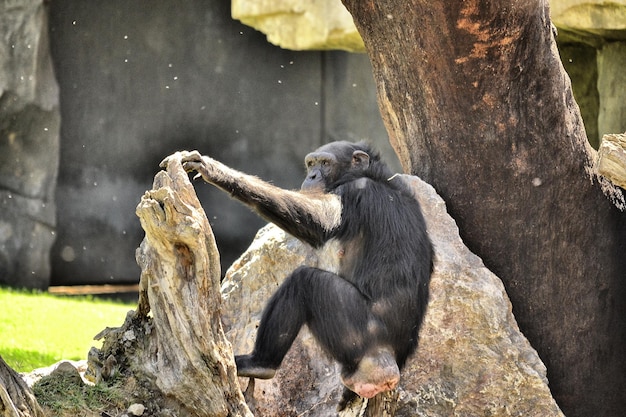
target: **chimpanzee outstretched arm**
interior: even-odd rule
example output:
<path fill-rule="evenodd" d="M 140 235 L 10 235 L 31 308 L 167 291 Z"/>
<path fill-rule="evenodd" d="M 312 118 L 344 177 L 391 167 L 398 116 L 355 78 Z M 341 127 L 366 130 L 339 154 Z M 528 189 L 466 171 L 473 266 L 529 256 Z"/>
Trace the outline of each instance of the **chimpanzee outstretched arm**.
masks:
<path fill-rule="evenodd" d="M 197 151 L 182 152 L 182 162 L 186 172 L 196 171 L 205 181 L 214 185 L 230 194 L 234 198 L 249 206 L 265 219 L 274 223 L 289 233 L 315 247 L 321 246 L 328 238 L 329 233 L 339 225 L 341 220 L 341 201 L 339 195 L 317 192 L 305 192 L 285 190 L 268 183 L 254 176 L 237 171 L 207 156 L 203 156 Z"/>
<path fill-rule="evenodd" d="M 250 207 L 263 217 L 314 247 L 321 247 L 329 239 L 337 245 L 328 245 L 328 255 L 342 259 L 329 270 L 302 266 L 294 270 L 268 302 L 261 319 L 253 352 L 235 357 L 238 375 L 255 378 L 272 378 L 302 326 L 306 324 L 317 340 L 341 366 L 341 379 L 345 386 L 357 395 L 370 398 L 380 392 L 392 389 L 399 383 L 400 371 L 417 346 L 419 329 L 426 309 L 433 252 L 419 204 L 398 182 L 390 181 L 391 172 L 378 154 L 366 144 L 341 141 L 326 144 L 305 156 L 306 176 L 300 192 L 283 190 L 253 176 L 241 173 L 195 151 L 178 153 L 163 163 L 181 162 L 186 171 L 195 171 L 206 181 L 220 188 Z M 343 405 L 353 396 L 344 394 Z"/>

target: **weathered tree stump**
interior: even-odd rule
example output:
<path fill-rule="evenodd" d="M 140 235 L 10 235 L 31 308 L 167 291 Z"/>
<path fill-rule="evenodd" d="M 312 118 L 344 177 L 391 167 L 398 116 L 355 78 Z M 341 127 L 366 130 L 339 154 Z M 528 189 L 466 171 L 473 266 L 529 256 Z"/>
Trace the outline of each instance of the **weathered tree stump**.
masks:
<path fill-rule="evenodd" d="M 188 177 L 181 165 L 179 154 L 173 154 L 162 163 L 166 169 L 155 176 L 153 189 L 145 193 L 136 210 L 146 235 L 135 256 L 141 268 L 140 293 L 137 310 L 129 312 L 123 327 L 105 330 L 101 335 L 105 338 L 102 349 L 90 352 L 89 373 L 94 379 L 105 380 L 116 376 L 124 378 L 134 388 L 133 393 L 146 407 L 149 414 L 156 416 L 251 416 L 238 384 L 232 350 L 223 333 L 220 317 L 221 306 L 219 256 L 211 228 Z"/>
<path fill-rule="evenodd" d="M 12 369 L 8 366 L 4 360 L 0 357 L 0 417 L 44 417 L 43 411 L 36 400 L 34 395 L 23 379 Z"/>

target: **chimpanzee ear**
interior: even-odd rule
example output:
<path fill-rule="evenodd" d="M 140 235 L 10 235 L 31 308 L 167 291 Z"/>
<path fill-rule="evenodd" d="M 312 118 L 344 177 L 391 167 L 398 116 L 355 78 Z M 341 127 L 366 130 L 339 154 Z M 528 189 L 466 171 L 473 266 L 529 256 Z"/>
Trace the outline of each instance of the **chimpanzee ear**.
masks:
<path fill-rule="evenodd" d="M 351 162 L 352 168 L 368 169 L 370 161 L 369 155 L 366 152 L 359 150 L 353 152 L 352 159 L 352 164 Z"/>

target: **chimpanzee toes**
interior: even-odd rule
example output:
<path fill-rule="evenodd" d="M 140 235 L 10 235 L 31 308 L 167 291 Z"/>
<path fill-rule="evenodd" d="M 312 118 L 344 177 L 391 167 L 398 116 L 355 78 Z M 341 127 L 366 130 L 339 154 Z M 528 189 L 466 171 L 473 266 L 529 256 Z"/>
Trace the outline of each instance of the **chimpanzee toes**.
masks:
<path fill-rule="evenodd" d="M 276 370 L 275 368 L 258 363 L 255 359 L 253 355 L 241 355 L 235 356 L 235 360 L 237 368 L 237 375 L 241 377 L 245 377 L 263 379 L 270 379 L 274 377 Z"/>

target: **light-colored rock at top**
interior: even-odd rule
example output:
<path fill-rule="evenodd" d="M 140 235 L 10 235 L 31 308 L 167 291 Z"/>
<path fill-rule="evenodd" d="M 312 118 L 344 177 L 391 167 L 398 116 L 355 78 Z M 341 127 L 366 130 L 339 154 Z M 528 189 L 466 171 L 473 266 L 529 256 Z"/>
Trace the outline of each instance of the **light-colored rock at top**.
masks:
<path fill-rule="evenodd" d="M 559 29 L 570 30 L 581 33 L 611 38 L 626 39 L 626 0 L 614 0 L 610 1 L 598 0 L 558 0 L 550 2 L 550 6 L 551 18 L 553 22 Z"/>
<path fill-rule="evenodd" d="M 269 42 L 285 49 L 296 50 L 320 50 L 337 49 L 355 52 L 365 52 L 363 42 L 354 24 L 352 17 L 345 8 L 340 0 L 317 0 L 313 1 L 293 0 L 233 0 L 231 7 L 232 17 L 266 34 Z"/>
<path fill-rule="evenodd" d="M 599 174 L 604 176 L 617 185 L 626 189 L 626 134 L 609 134 L 604 136 L 598 150 L 596 166 Z"/>

